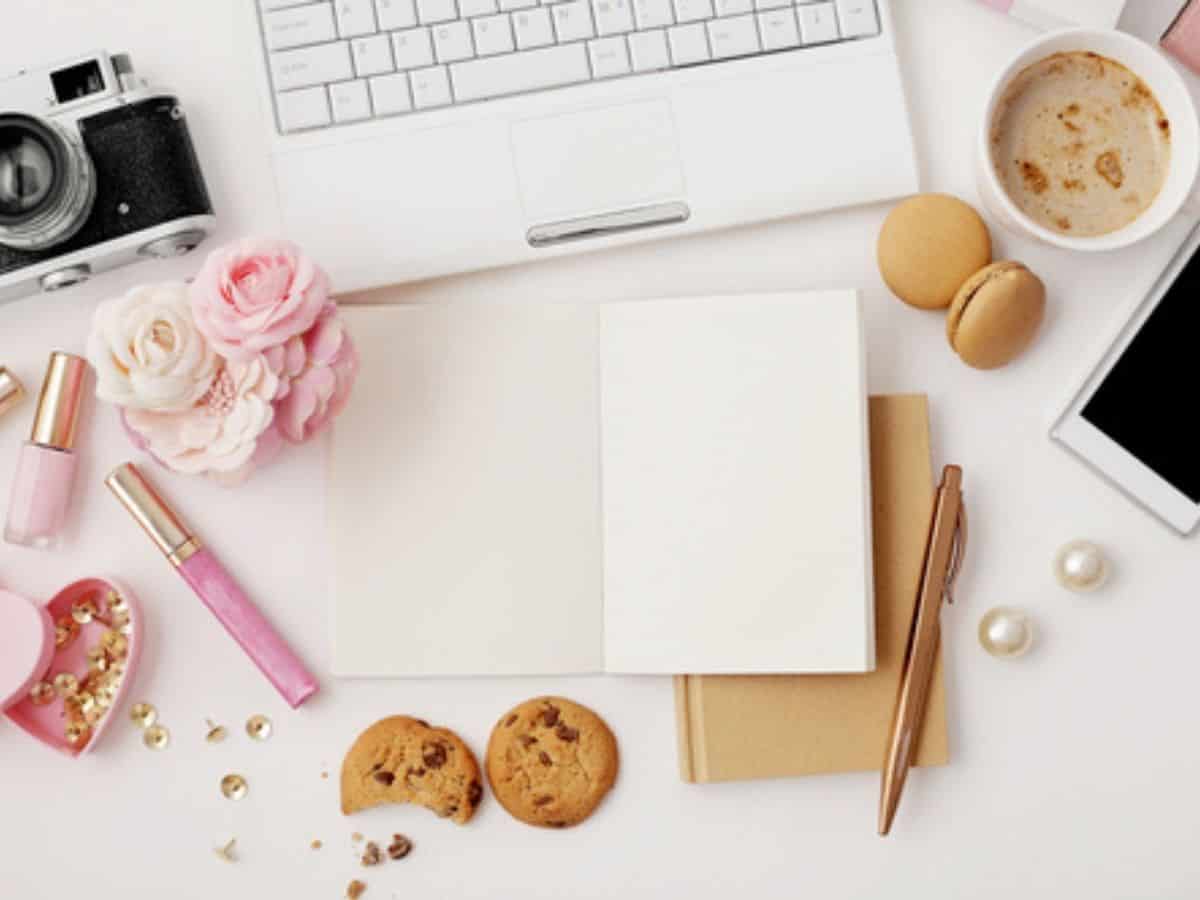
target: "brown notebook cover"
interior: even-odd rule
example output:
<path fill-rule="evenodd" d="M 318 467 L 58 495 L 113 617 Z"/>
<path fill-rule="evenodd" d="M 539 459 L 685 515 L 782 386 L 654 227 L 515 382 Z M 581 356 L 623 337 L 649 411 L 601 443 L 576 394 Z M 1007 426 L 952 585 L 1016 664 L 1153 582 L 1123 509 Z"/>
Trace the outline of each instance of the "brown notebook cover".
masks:
<path fill-rule="evenodd" d="M 880 769 L 916 599 L 934 496 L 927 398 L 922 395 L 871 396 L 869 406 L 872 490 L 877 669 L 867 674 L 751 676 L 682 675 L 674 678 L 681 775 L 688 782 L 711 782 Z M 940 651 L 916 757 L 916 765 L 939 765 L 948 763 L 944 684 Z"/>

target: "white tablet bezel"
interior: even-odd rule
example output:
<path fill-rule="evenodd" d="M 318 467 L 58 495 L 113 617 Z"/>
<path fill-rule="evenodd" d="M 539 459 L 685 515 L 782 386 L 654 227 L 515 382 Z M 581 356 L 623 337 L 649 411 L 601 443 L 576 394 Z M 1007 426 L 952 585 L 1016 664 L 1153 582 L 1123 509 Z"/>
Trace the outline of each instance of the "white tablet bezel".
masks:
<path fill-rule="evenodd" d="M 1067 407 L 1051 428 L 1050 436 L 1075 454 L 1133 499 L 1182 534 L 1189 534 L 1200 521 L 1200 503 L 1194 502 L 1124 448 L 1082 417 L 1082 411 L 1102 382 L 1200 246 L 1200 226 L 1187 238 L 1148 294 L 1109 346 L 1080 389 L 1075 392 Z"/>

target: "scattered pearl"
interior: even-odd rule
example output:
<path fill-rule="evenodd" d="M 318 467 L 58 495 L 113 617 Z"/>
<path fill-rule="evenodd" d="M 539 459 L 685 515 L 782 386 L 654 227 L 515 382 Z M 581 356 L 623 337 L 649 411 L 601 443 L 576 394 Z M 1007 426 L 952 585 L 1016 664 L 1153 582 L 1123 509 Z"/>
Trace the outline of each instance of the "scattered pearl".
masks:
<path fill-rule="evenodd" d="M 1064 545 L 1055 556 L 1053 567 L 1055 576 L 1059 583 L 1069 590 L 1080 593 L 1094 591 L 1103 585 L 1108 579 L 1110 572 L 1110 566 L 1104 551 L 1096 544 L 1083 540 L 1077 540 Z"/>
<path fill-rule="evenodd" d="M 1034 630 L 1033 622 L 1025 612 L 1019 609 L 1008 607 L 997 607 L 988 611 L 981 619 L 978 632 L 981 645 L 989 654 L 1001 658 L 1014 658 L 1025 654 L 1033 644 Z"/>

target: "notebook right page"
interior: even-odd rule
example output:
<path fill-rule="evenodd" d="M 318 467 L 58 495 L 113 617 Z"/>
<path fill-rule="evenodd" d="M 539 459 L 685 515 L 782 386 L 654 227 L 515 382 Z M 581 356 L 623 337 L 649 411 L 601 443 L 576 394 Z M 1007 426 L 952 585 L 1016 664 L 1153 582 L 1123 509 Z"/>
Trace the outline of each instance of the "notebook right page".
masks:
<path fill-rule="evenodd" d="M 874 663 L 865 382 L 860 307 L 853 291 L 717 297 L 606 304 L 601 307 L 601 448 L 606 669 L 613 673 L 775 673 L 868 671 Z"/>

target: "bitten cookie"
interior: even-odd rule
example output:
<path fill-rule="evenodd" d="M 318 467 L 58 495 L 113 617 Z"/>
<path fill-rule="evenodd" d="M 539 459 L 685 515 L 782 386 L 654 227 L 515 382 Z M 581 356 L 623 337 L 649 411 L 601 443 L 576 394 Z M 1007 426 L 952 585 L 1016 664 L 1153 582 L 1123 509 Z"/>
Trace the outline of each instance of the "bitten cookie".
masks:
<path fill-rule="evenodd" d="M 479 767 L 470 749 L 457 735 L 445 728 L 434 727 L 422 720 L 405 716 L 394 716 L 378 721 L 359 735 L 344 759 L 341 776 L 341 804 L 343 813 L 348 814 L 386 803 L 416 803 L 462 825 L 470 819 L 479 805 L 483 792 Z"/>
<path fill-rule="evenodd" d="M 576 825 L 590 816 L 616 781 L 619 764 L 617 741 L 604 721 L 586 707 L 560 697 L 540 697 L 526 701 L 502 716 L 493 730 L 488 745 L 486 764 L 488 779 L 499 802 L 514 818 L 534 826 L 561 828 Z"/>

